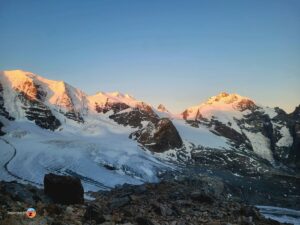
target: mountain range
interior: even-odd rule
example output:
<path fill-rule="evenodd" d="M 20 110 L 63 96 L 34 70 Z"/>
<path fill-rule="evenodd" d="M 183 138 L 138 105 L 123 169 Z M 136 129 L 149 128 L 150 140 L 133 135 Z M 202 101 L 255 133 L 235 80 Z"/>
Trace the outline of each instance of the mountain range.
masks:
<path fill-rule="evenodd" d="M 210 98 L 204 103 L 187 108 L 181 114 L 174 114 L 161 104 L 156 108 L 129 95 L 116 92 L 111 93 L 99 92 L 94 95 L 89 95 L 63 81 L 53 81 L 29 72 L 16 70 L 0 72 L 0 145 L 1 151 L 0 168 L 0 179 L 9 181 L 14 180 L 41 185 L 45 173 L 51 172 L 74 175 L 82 179 L 86 190 L 108 189 L 119 184 L 128 183 L 135 184 L 158 181 L 160 173 L 186 165 L 192 164 L 217 166 L 231 170 L 239 175 L 244 174 L 255 174 L 275 168 L 284 170 L 299 171 L 300 167 L 300 105 L 291 113 L 287 113 L 278 107 L 274 108 L 263 106 L 247 97 L 223 92 Z"/>

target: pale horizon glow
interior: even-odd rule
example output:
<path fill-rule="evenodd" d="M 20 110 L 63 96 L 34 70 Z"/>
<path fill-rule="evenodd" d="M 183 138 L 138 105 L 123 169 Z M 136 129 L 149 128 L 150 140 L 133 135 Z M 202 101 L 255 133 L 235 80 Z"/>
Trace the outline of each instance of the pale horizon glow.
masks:
<path fill-rule="evenodd" d="M 127 93 L 156 107 L 161 104 L 174 113 L 179 113 L 192 106 L 198 105 L 221 92 L 234 93 L 247 97 L 262 105 L 273 107 L 277 106 L 288 112 L 293 111 L 300 103 L 300 2 L 296 0 L 234 0 L 222 1 L 200 0 L 186 0 L 146 1 L 140 0 L 108 1 L 51 0 L 39 1 L 30 0 L 26 1 L 5 0 L 0 2 L 0 70 L 14 70 L 18 69 L 31 72 L 51 80 L 62 80 L 90 95 L 102 91 Z"/>

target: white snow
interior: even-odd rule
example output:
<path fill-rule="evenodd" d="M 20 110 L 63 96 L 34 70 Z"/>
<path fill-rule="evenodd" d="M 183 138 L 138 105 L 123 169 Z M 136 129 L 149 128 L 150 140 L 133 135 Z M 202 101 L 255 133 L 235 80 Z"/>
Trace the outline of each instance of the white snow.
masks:
<path fill-rule="evenodd" d="M 296 225 L 300 225 L 300 211 L 298 210 L 270 206 L 256 206 L 265 217 L 268 218 L 275 220 L 282 223 L 287 223 Z"/>
<path fill-rule="evenodd" d="M 255 133 L 244 130 L 244 133 L 250 141 L 253 148 L 253 151 L 258 155 L 270 161 L 271 162 L 274 160 L 272 154 L 270 147 L 270 142 L 263 134 L 259 132 Z"/>
<path fill-rule="evenodd" d="M 262 110 L 265 114 L 269 115 L 269 116 L 271 119 L 278 115 L 274 108 L 266 107 L 261 107 L 264 109 Z"/>
<path fill-rule="evenodd" d="M 157 170 L 167 167 L 152 155 L 140 149 L 134 141 L 128 138 L 130 132 L 130 128 L 121 128 L 102 121 L 87 121 L 82 130 L 74 129 L 65 124 L 62 132 L 52 132 L 38 127 L 32 123 L 28 122 L 16 122 L 5 128 L 5 132 L 12 132 L 3 137 L 13 145 L 17 150 L 17 154 L 8 165 L 9 171 L 31 182 L 42 184 L 44 174 L 50 172 L 67 173 L 70 171 L 84 177 L 83 181 L 85 189 L 85 191 L 102 189 L 106 187 L 113 187 L 118 184 L 128 183 L 137 184 L 144 182 L 153 182 L 158 181 L 156 174 Z M 1 156 L 0 167 L 3 168 L 3 165 L 11 155 L 11 148 L 4 142 L 0 141 Z M 5 180 L 13 179 L 1 170 L 0 175 L 0 179 Z M 103 167 L 104 164 L 113 165 L 117 170 L 109 170 Z M 26 133 L 26 136 L 14 136 L 15 131 Z M 93 182 L 99 183 L 96 186 Z"/>
<path fill-rule="evenodd" d="M 175 119 L 172 121 L 173 123 L 177 129 L 182 139 L 194 144 L 197 146 L 198 145 L 214 148 L 224 148 L 229 147 L 227 143 L 226 144 L 227 139 L 223 137 L 216 135 L 209 131 L 206 127 L 202 126 L 198 128 L 193 127 L 186 123 L 184 120 Z"/>
<path fill-rule="evenodd" d="M 283 136 L 278 140 L 279 141 L 275 144 L 279 147 L 290 147 L 293 143 L 293 139 L 290 133 L 290 132 L 286 126 L 283 126 L 280 130 L 280 134 Z"/>
<path fill-rule="evenodd" d="M 206 102 L 196 106 L 191 107 L 187 109 L 188 115 L 187 119 L 194 120 L 198 112 L 205 118 L 209 120 L 215 119 L 221 122 L 226 125 L 231 125 L 229 126 L 237 131 L 237 132 L 242 133 L 241 129 L 236 123 L 235 119 L 241 119 L 245 115 L 251 112 L 248 109 L 242 112 L 237 109 L 237 105 L 240 101 L 245 100 L 250 100 L 249 98 L 241 96 L 237 94 L 220 93 L 219 95 L 212 97 Z M 182 119 L 182 114 L 181 117 Z"/>
<path fill-rule="evenodd" d="M 140 102 L 131 96 L 127 94 L 125 94 L 125 95 L 118 92 L 115 92 L 109 93 L 100 92 L 95 95 L 89 96 L 88 95 L 89 107 L 93 112 L 94 110 L 96 102 L 99 106 L 104 106 L 107 101 L 108 101 L 111 103 L 116 103 L 114 102 L 120 103 L 124 103 L 130 106 L 131 107 L 136 107 Z"/>

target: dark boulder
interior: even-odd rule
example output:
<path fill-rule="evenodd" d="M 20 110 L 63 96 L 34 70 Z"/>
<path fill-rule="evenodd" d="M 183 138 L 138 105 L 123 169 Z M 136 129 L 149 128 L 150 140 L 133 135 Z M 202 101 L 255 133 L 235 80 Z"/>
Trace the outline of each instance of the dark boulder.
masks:
<path fill-rule="evenodd" d="M 147 219 L 149 218 L 142 217 L 138 217 L 137 219 L 136 217 L 136 223 L 139 225 L 154 225 L 151 220 Z"/>
<path fill-rule="evenodd" d="M 192 192 L 190 196 L 192 200 L 197 201 L 203 203 L 212 204 L 214 201 L 213 197 L 205 193 L 197 191 L 193 192 Z"/>
<path fill-rule="evenodd" d="M 110 203 L 110 208 L 113 209 L 121 208 L 122 207 L 129 204 L 131 200 L 128 196 L 123 196 L 125 197 L 117 197 L 112 199 Z"/>
<path fill-rule="evenodd" d="M 84 196 L 83 198 L 84 192 L 83 187 L 79 178 L 74 177 L 70 176 L 63 176 L 57 175 L 50 173 L 51 174 L 46 174 L 44 178 L 44 193 L 50 197 L 54 202 L 64 204 L 83 204 L 84 202 Z"/>
<path fill-rule="evenodd" d="M 91 204 L 87 206 L 86 211 L 84 215 L 84 217 L 87 221 L 91 221 L 93 220 L 98 224 L 100 224 L 106 221 L 103 215 L 103 212 L 99 206 L 95 204 Z"/>

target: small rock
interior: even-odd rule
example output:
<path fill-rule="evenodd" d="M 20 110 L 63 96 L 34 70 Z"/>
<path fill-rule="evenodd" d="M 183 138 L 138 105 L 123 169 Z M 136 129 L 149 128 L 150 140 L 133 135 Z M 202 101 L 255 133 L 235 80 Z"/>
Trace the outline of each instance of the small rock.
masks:
<path fill-rule="evenodd" d="M 88 206 L 84 215 L 84 218 L 89 221 L 94 220 L 98 225 L 98 223 L 102 223 L 106 221 L 106 219 L 104 218 L 102 210 L 95 204 L 92 204 Z"/>
<path fill-rule="evenodd" d="M 110 207 L 112 209 L 114 209 L 122 207 L 130 203 L 131 199 L 127 196 L 119 198 L 114 198 L 111 200 Z"/>
<path fill-rule="evenodd" d="M 204 203 L 207 203 L 212 204 L 214 201 L 214 199 L 210 196 L 201 192 L 192 192 L 190 196 L 192 200 L 197 201 Z"/>
<path fill-rule="evenodd" d="M 68 206 L 65 211 L 65 212 L 69 214 L 73 213 L 73 208 L 69 206 Z"/>
<path fill-rule="evenodd" d="M 173 213 L 172 209 L 171 209 L 167 206 L 160 204 L 161 205 L 153 204 L 152 206 L 155 213 L 164 217 L 172 215 Z"/>
<path fill-rule="evenodd" d="M 138 225 L 154 225 L 151 220 L 147 219 L 149 218 L 142 217 L 138 217 L 137 219 L 136 217 L 136 221 Z"/>

